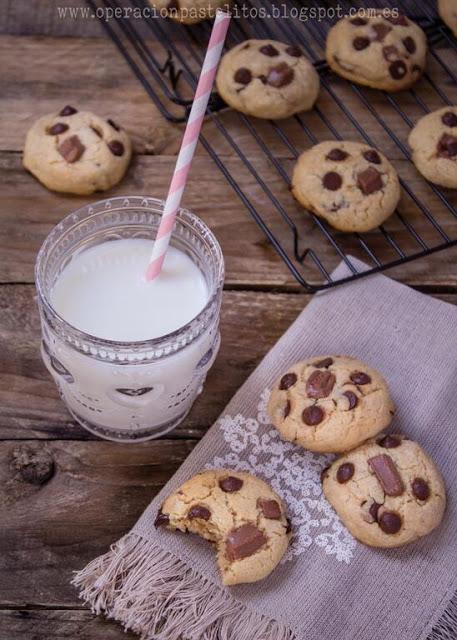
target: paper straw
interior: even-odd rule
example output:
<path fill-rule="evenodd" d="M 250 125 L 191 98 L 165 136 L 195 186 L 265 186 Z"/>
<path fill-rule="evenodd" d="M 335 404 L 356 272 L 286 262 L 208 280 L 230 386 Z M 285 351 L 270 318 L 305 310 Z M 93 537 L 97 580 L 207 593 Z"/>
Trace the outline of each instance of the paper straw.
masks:
<path fill-rule="evenodd" d="M 219 10 L 216 14 L 215 20 L 189 117 L 165 204 L 164 209 L 145 278 L 150 281 L 156 278 L 160 274 L 172 233 L 176 217 L 197 143 L 217 69 L 230 20 L 230 14 Z"/>

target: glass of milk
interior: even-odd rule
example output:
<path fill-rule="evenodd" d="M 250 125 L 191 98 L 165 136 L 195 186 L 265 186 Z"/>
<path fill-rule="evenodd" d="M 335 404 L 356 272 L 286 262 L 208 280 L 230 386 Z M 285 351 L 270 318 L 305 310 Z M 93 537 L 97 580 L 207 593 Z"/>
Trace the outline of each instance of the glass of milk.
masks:
<path fill-rule="evenodd" d="M 42 328 L 42 356 L 70 413 L 86 429 L 104 438 L 119 441 L 139 441 L 155 438 L 173 429 L 184 419 L 202 388 L 206 375 L 216 356 L 220 344 L 219 321 L 224 274 L 223 256 L 215 236 L 199 218 L 185 209 L 180 209 L 161 275 L 151 283 L 144 278 L 164 204 L 155 198 L 135 197 L 114 198 L 86 206 L 71 214 L 53 229 L 39 252 L 36 265 L 36 283 Z"/>

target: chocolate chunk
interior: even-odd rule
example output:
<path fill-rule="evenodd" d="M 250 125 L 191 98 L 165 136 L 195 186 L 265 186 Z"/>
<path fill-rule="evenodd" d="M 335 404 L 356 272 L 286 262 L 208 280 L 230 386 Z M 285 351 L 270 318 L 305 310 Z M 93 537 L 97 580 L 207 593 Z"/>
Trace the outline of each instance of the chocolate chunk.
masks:
<path fill-rule="evenodd" d="M 372 25 L 372 28 L 376 35 L 375 40 L 381 42 L 385 39 L 386 35 L 392 30 L 392 28 L 384 23 L 376 23 Z"/>
<path fill-rule="evenodd" d="M 313 364 L 314 367 L 319 368 L 327 368 L 333 364 L 333 359 L 329 357 L 314 363 Z"/>
<path fill-rule="evenodd" d="M 387 495 L 396 497 L 402 495 L 404 491 L 404 485 L 398 470 L 392 458 L 386 454 L 381 454 L 368 459 L 368 464 L 376 476 L 382 488 Z"/>
<path fill-rule="evenodd" d="M 349 410 L 350 410 L 354 409 L 357 405 L 358 403 L 358 399 L 355 393 L 351 391 L 347 391 L 342 394 L 346 396 L 349 402 Z"/>
<path fill-rule="evenodd" d="M 428 483 L 424 479 L 420 478 L 415 478 L 412 483 L 411 488 L 412 486 L 412 493 L 418 500 L 425 501 L 429 498 L 430 494 L 430 489 Z"/>
<path fill-rule="evenodd" d="M 306 392 L 308 397 L 316 399 L 327 397 L 330 395 L 335 383 L 335 376 L 327 370 L 323 371 L 317 370 L 311 374 L 306 383 Z"/>
<path fill-rule="evenodd" d="M 457 137 L 444 133 L 441 137 L 438 143 L 437 150 L 437 155 L 445 158 L 449 158 L 457 156 Z"/>
<path fill-rule="evenodd" d="M 389 65 L 389 72 L 392 78 L 396 80 L 400 80 L 405 76 L 407 72 L 407 68 L 405 63 L 401 60 L 396 60 Z"/>
<path fill-rule="evenodd" d="M 395 16 L 389 15 L 384 15 L 384 18 L 394 25 L 407 26 L 409 24 L 408 20 L 404 14 L 400 13 L 397 13 L 399 14 Z"/>
<path fill-rule="evenodd" d="M 48 136 L 49 135 L 59 135 L 63 133 L 69 129 L 69 125 L 62 123 L 59 122 L 50 127 L 47 131 Z"/>
<path fill-rule="evenodd" d="M 193 505 L 189 510 L 187 516 L 190 519 L 200 519 L 208 521 L 211 516 L 211 512 L 205 507 L 201 505 Z"/>
<path fill-rule="evenodd" d="M 117 140 L 113 140 L 113 141 L 108 142 L 108 146 L 113 155 L 118 156 L 122 156 L 124 153 L 124 147 L 123 143 Z"/>
<path fill-rule="evenodd" d="M 393 45 L 383 46 L 382 51 L 384 59 L 390 62 L 396 61 L 399 55 L 397 47 Z"/>
<path fill-rule="evenodd" d="M 324 418 L 324 411 L 320 407 L 316 405 L 311 405 L 313 406 L 306 407 L 302 413 L 302 418 L 303 422 L 309 426 L 314 426 L 322 422 Z"/>
<path fill-rule="evenodd" d="M 102 132 L 97 128 L 93 126 L 90 126 L 90 127 L 95 134 L 99 137 L 102 138 L 103 136 Z"/>
<path fill-rule="evenodd" d="M 356 385 L 363 385 L 371 383 L 371 377 L 367 374 L 363 372 L 359 371 L 355 371 L 350 374 L 350 380 Z"/>
<path fill-rule="evenodd" d="M 77 109 L 69 105 L 68 105 L 64 107 L 59 114 L 59 116 L 69 116 L 74 114 L 77 113 Z"/>
<path fill-rule="evenodd" d="M 279 55 L 279 52 L 273 45 L 269 44 L 261 47 L 260 47 L 259 51 L 263 54 L 269 57 L 274 57 Z"/>
<path fill-rule="evenodd" d="M 397 513 L 388 511 L 384 511 L 378 519 L 378 523 L 383 532 L 387 534 L 394 534 L 398 532 L 401 528 L 402 523 L 401 518 Z"/>
<path fill-rule="evenodd" d="M 357 185 L 364 195 L 369 195 L 383 188 L 383 183 L 382 179 L 381 174 L 378 170 L 373 167 L 370 167 L 365 170 L 357 175 Z"/>
<path fill-rule="evenodd" d="M 388 435 L 386 435 L 377 442 L 377 443 L 380 447 L 387 448 L 395 448 L 401 445 L 401 439 L 394 436 Z"/>
<path fill-rule="evenodd" d="M 235 72 L 234 77 L 234 81 L 240 84 L 246 85 L 250 83 L 252 79 L 252 75 L 250 70 L 246 68 L 240 68 Z"/>
<path fill-rule="evenodd" d="M 244 524 L 237 528 L 232 530 L 228 535 L 226 539 L 226 553 L 229 560 L 233 561 L 242 559 L 252 555 L 266 544 L 267 539 L 263 532 L 258 529 L 254 524 Z"/>
<path fill-rule="evenodd" d="M 403 39 L 403 43 L 407 51 L 411 54 L 413 54 L 416 50 L 416 45 L 415 40 L 411 37 L 409 36 Z"/>
<path fill-rule="evenodd" d="M 241 50 L 248 50 L 246 49 L 250 48 L 250 44 L 249 42 L 247 43 L 243 46 Z"/>
<path fill-rule="evenodd" d="M 363 37 L 355 37 L 353 41 L 353 46 L 355 50 L 360 51 L 365 49 L 370 45 L 370 41 L 369 38 Z"/>
<path fill-rule="evenodd" d="M 353 463 L 347 462 L 349 463 L 344 463 L 339 466 L 337 470 L 336 477 L 338 483 L 343 484 L 349 481 L 353 477 L 355 469 Z"/>
<path fill-rule="evenodd" d="M 228 476 L 219 481 L 219 486 L 221 490 L 228 493 L 232 493 L 238 491 L 242 488 L 243 484 L 243 480 L 237 477 L 233 476 Z"/>
<path fill-rule="evenodd" d="M 292 526 L 290 518 L 287 517 L 286 520 L 287 524 L 286 529 L 286 534 L 290 533 L 292 529 Z"/>
<path fill-rule="evenodd" d="M 352 19 L 349 22 L 355 26 L 363 26 L 367 24 L 367 20 L 361 17 L 356 17 Z"/>
<path fill-rule="evenodd" d="M 449 127 L 456 127 L 457 125 L 457 116 L 454 112 L 448 111 L 443 114 L 441 118 L 443 124 Z"/>
<path fill-rule="evenodd" d="M 294 45 L 290 45 L 285 50 L 287 54 L 293 57 L 301 57 L 303 54 L 301 50 L 298 46 Z"/>
<path fill-rule="evenodd" d="M 267 83 L 271 86 L 276 88 L 280 88 L 289 84 L 292 82 L 294 75 L 294 70 L 287 63 L 283 62 L 278 65 L 270 69 L 267 76 Z"/>
<path fill-rule="evenodd" d="M 322 180 L 324 188 L 333 191 L 340 189 L 342 182 L 342 178 L 339 173 L 333 172 L 328 172 L 323 176 L 323 180 Z"/>
<path fill-rule="evenodd" d="M 281 511 L 280 506 L 276 500 L 272 499 L 264 499 L 260 498 L 257 502 L 258 506 L 262 512 L 265 518 L 270 519 L 277 519 L 275 520 L 281 519 Z"/>
<path fill-rule="evenodd" d="M 287 401 L 284 410 L 284 419 L 287 418 L 290 413 L 291 407 L 290 401 Z"/>
<path fill-rule="evenodd" d="M 115 129 L 116 131 L 120 131 L 120 129 L 119 125 L 116 124 L 112 119 L 108 119 L 107 121 L 109 125 Z"/>
<path fill-rule="evenodd" d="M 74 135 L 68 138 L 67 138 L 59 145 L 57 149 L 61 156 L 69 163 L 73 163 L 81 157 L 85 150 L 84 146 L 77 135 Z"/>
<path fill-rule="evenodd" d="M 258 76 L 258 78 L 263 84 L 267 84 L 267 77 L 263 74 L 262 74 Z"/>
<path fill-rule="evenodd" d="M 372 149 L 366 151 L 364 151 L 362 155 L 369 162 L 375 164 L 381 164 L 381 159 L 379 155 L 376 150 Z"/>
<path fill-rule="evenodd" d="M 374 500 L 370 506 L 369 511 L 370 516 L 373 518 L 373 521 L 377 521 L 378 512 L 381 505 L 375 501 Z"/>
<path fill-rule="evenodd" d="M 293 386 L 297 381 L 297 375 L 294 373 L 286 373 L 281 379 L 279 385 L 279 389 L 282 390 L 286 390 Z"/>
<path fill-rule="evenodd" d="M 327 160 L 336 161 L 341 161 L 345 160 L 348 156 L 349 154 L 343 150 L 338 148 L 334 148 L 327 154 L 326 158 Z"/>
<path fill-rule="evenodd" d="M 169 524 L 169 517 L 166 513 L 165 515 L 160 509 L 157 514 L 156 518 L 154 522 L 154 526 L 157 527 L 161 526 L 165 526 Z"/>

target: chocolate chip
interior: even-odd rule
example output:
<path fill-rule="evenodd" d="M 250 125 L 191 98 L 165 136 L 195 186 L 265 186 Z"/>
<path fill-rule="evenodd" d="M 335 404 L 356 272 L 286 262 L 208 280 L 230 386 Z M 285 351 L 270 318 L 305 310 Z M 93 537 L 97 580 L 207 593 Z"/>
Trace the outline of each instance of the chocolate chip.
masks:
<path fill-rule="evenodd" d="M 349 154 L 343 150 L 338 148 L 334 148 L 327 154 L 326 158 L 327 160 L 336 161 L 341 161 L 345 160 L 348 156 Z"/>
<path fill-rule="evenodd" d="M 382 189 L 383 185 L 381 174 L 379 171 L 372 167 L 370 167 L 365 170 L 357 175 L 357 185 L 364 195 L 369 195 Z"/>
<path fill-rule="evenodd" d="M 219 481 L 219 486 L 221 490 L 227 493 L 232 493 L 240 490 L 243 485 L 243 480 L 237 477 L 233 476 L 228 476 Z"/>
<path fill-rule="evenodd" d="M 370 516 L 373 518 L 373 521 L 377 521 L 378 512 L 381 505 L 375 501 L 374 500 L 370 506 L 369 511 Z"/>
<path fill-rule="evenodd" d="M 327 172 L 323 177 L 322 181 L 324 188 L 333 191 L 337 190 L 341 187 L 342 183 L 342 178 L 339 173 L 333 172 Z"/>
<path fill-rule="evenodd" d="M 369 162 L 375 164 L 381 164 L 381 159 L 379 155 L 376 150 L 372 149 L 366 151 L 364 151 L 362 155 Z"/>
<path fill-rule="evenodd" d="M 372 28 L 376 35 L 375 40 L 381 42 L 385 39 L 386 35 L 392 30 L 392 28 L 384 23 L 376 23 L 372 25 Z"/>
<path fill-rule="evenodd" d="M 258 76 L 258 78 L 263 84 L 267 84 L 267 77 L 263 74 L 262 74 Z"/>
<path fill-rule="evenodd" d="M 338 483 L 343 484 L 349 481 L 353 477 L 355 469 L 353 463 L 347 462 L 349 463 L 344 463 L 339 466 L 337 470 L 336 477 Z"/>
<path fill-rule="evenodd" d="M 57 149 L 61 156 L 69 163 L 73 163 L 81 157 L 85 150 L 85 146 L 81 142 L 77 134 L 67 138 L 59 145 Z"/>
<path fill-rule="evenodd" d="M 349 402 L 349 410 L 350 410 L 354 409 L 357 405 L 358 403 L 358 399 L 355 393 L 351 391 L 347 391 L 342 394 L 346 396 Z"/>
<path fill-rule="evenodd" d="M 324 479 L 328 477 L 328 471 L 330 467 L 330 465 L 328 465 L 321 471 L 320 476 L 321 483 L 323 483 Z"/>
<path fill-rule="evenodd" d="M 297 375 L 294 373 L 286 373 L 281 379 L 279 385 L 279 389 L 282 390 L 287 390 L 297 382 Z"/>
<path fill-rule="evenodd" d="M 294 45 L 290 45 L 285 50 L 287 54 L 293 57 L 301 57 L 303 54 L 301 50 L 298 46 Z"/>
<path fill-rule="evenodd" d="M 371 377 L 365 373 L 360 371 L 355 371 L 350 374 L 350 380 L 356 385 L 363 385 L 371 383 Z"/>
<path fill-rule="evenodd" d="M 269 44 L 261 47 L 260 47 L 259 51 L 263 54 L 269 57 L 274 57 L 279 55 L 279 52 L 273 45 Z"/>
<path fill-rule="evenodd" d="M 394 436 L 388 435 L 386 435 L 377 442 L 377 443 L 380 447 L 389 449 L 390 448 L 395 448 L 401 445 L 401 439 Z"/>
<path fill-rule="evenodd" d="M 455 157 L 457 154 L 457 137 L 444 133 L 441 137 L 438 143 L 437 150 L 437 154 L 442 157 L 447 158 Z"/>
<path fill-rule="evenodd" d="M 316 405 L 311 405 L 313 406 L 306 407 L 302 413 L 302 418 L 303 422 L 309 426 L 314 426 L 322 422 L 324 418 L 324 412 L 320 407 Z"/>
<path fill-rule="evenodd" d="M 294 70 L 287 63 L 283 62 L 278 65 L 270 69 L 267 76 L 267 83 L 271 86 L 276 88 L 280 88 L 289 84 L 292 82 L 294 75 Z"/>
<path fill-rule="evenodd" d="M 384 59 L 390 62 L 396 61 L 399 55 L 397 47 L 393 45 L 389 45 L 382 48 L 382 52 Z"/>
<path fill-rule="evenodd" d="M 287 418 L 290 413 L 291 407 L 290 401 L 287 401 L 284 410 L 284 419 Z"/>
<path fill-rule="evenodd" d="M 64 107 L 59 114 L 59 116 L 69 116 L 74 114 L 77 113 L 77 109 L 69 105 L 68 105 Z"/>
<path fill-rule="evenodd" d="M 396 497 L 402 495 L 404 491 L 404 485 L 396 465 L 392 458 L 386 454 L 381 454 L 368 459 L 368 465 L 375 475 L 385 493 L 390 496 Z"/>
<path fill-rule="evenodd" d="M 397 513 L 388 511 L 384 511 L 378 519 L 378 523 L 383 532 L 387 534 L 394 534 L 398 532 L 401 528 L 402 523 L 401 518 Z"/>
<path fill-rule="evenodd" d="M 422 73 L 422 69 L 420 65 L 416 64 L 415 63 L 412 67 L 412 72 L 417 73 Z"/>
<path fill-rule="evenodd" d="M 400 80 L 405 76 L 407 72 L 407 68 L 405 63 L 401 60 L 396 60 L 389 65 L 389 72 L 392 78 L 396 80 Z"/>
<path fill-rule="evenodd" d="M 409 36 L 403 39 L 403 43 L 407 51 L 411 54 L 413 54 L 416 50 L 416 45 L 415 40 L 411 37 Z"/>
<path fill-rule="evenodd" d="M 443 114 L 441 118 L 443 124 L 449 127 L 456 127 L 457 125 L 457 116 L 454 112 L 448 111 Z"/>
<path fill-rule="evenodd" d="M 356 17 L 352 19 L 349 22 L 355 26 L 363 26 L 367 24 L 367 20 L 363 18 L 359 17 Z"/>
<path fill-rule="evenodd" d="M 245 44 L 241 49 L 242 50 L 248 50 L 246 49 L 250 48 L 250 44 L 249 42 Z"/>
<path fill-rule="evenodd" d="M 388 15 L 384 15 L 385 19 L 389 21 L 391 24 L 403 26 L 408 26 L 408 20 L 404 14 L 400 13 L 396 16 Z"/>
<path fill-rule="evenodd" d="M 306 393 L 308 397 L 316 399 L 327 397 L 329 396 L 334 386 L 336 379 L 334 375 L 327 370 L 323 371 L 315 369 L 306 382 Z"/>
<path fill-rule="evenodd" d="M 286 520 L 287 524 L 286 529 L 286 534 L 290 533 L 292 529 L 292 526 L 290 518 L 287 518 Z"/>
<path fill-rule="evenodd" d="M 428 499 L 430 495 L 430 491 L 428 483 L 424 479 L 420 478 L 415 478 L 413 481 L 411 486 L 413 495 L 419 500 L 424 501 Z"/>
<path fill-rule="evenodd" d="M 234 81 L 240 84 L 246 85 L 250 83 L 252 79 L 252 74 L 250 70 L 246 68 L 240 68 L 235 72 L 234 77 Z"/>
<path fill-rule="evenodd" d="M 355 50 L 360 51 L 365 49 L 370 45 L 370 41 L 368 38 L 364 37 L 355 37 L 353 41 L 353 46 Z"/>
<path fill-rule="evenodd" d="M 226 539 L 226 552 L 228 559 L 232 561 L 242 559 L 252 555 L 267 543 L 266 535 L 253 524 L 248 523 L 232 530 L 228 535 Z"/>
<path fill-rule="evenodd" d="M 47 130 L 47 134 L 50 135 L 59 135 L 63 133 L 69 129 L 69 127 L 67 124 L 61 123 L 60 122 L 55 124 Z"/>
<path fill-rule="evenodd" d="M 154 526 L 157 527 L 161 526 L 165 526 L 169 524 L 169 517 L 166 513 L 165 515 L 160 509 L 157 514 L 156 518 L 154 522 Z"/>
<path fill-rule="evenodd" d="M 319 368 L 327 368 L 333 364 L 333 359 L 329 357 L 314 363 L 313 364 L 314 367 Z"/>
<path fill-rule="evenodd" d="M 99 137 L 102 138 L 103 136 L 102 132 L 97 128 L 93 126 L 90 126 L 90 127 L 95 134 Z"/>
<path fill-rule="evenodd" d="M 190 519 L 200 519 L 208 521 L 211 516 L 211 512 L 205 507 L 201 505 L 193 505 L 189 510 L 187 516 Z"/>
<path fill-rule="evenodd" d="M 112 119 L 108 119 L 107 121 L 109 125 L 115 129 L 116 131 L 120 131 L 120 129 L 119 125 L 116 124 Z"/>
<path fill-rule="evenodd" d="M 277 501 L 273 499 L 264 499 L 260 498 L 257 502 L 258 506 L 262 512 L 265 518 L 270 519 L 274 519 L 276 520 L 281 519 L 281 510 L 279 505 Z"/>
<path fill-rule="evenodd" d="M 113 155 L 118 156 L 122 156 L 124 153 L 124 147 L 123 143 L 117 140 L 113 140 L 113 141 L 108 142 L 108 146 Z"/>

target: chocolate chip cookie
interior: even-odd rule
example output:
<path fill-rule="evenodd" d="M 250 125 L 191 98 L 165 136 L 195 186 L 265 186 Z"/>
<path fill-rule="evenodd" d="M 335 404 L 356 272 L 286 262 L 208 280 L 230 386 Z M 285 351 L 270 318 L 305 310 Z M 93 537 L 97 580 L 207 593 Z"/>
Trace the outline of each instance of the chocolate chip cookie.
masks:
<path fill-rule="evenodd" d="M 307 449 L 318 452 L 343 452 L 354 447 L 383 430 L 390 424 L 394 412 L 394 408 L 387 385 L 380 373 L 355 358 L 331 355 L 314 357 L 291 366 L 274 385 L 268 404 L 268 412 L 274 425 L 285 439 L 293 442 Z"/>
<path fill-rule="evenodd" d="M 292 193 L 302 205 L 327 221 L 338 230 L 349 232 L 363 232 L 371 230 L 384 222 L 394 211 L 400 198 L 400 187 L 398 177 L 394 168 L 382 153 L 364 144 L 344 141 L 326 141 L 312 147 L 301 154 L 294 168 L 292 180 Z"/>
<path fill-rule="evenodd" d="M 263 480 L 244 472 L 220 469 L 202 472 L 191 478 L 164 501 L 155 521 L 156 527 L 164 526 L 169 529 L 195 533 L 213 543 L 217 550 L 217 559 L 224 586 L 258 581 L 269 575 L 280 561 L 288 546 L 290 529 L 285 510 L 280 498 Z"/>
<path fill-rule="evenodd" d="M 456 0 L 438 0 L 438 11 L 442 19 L 451 30 L 457 38 L 457 4 Z"/>
<path fill-rule="evenodd" d="M 27 133 L 24 150 L 23 164 L 37 179 L 49 189 L 56 191 L 84 195 L 106 190 L 119 182 L 125 174 L 131 158 L 131 143 L 127 134 L 117 123 L 110 119 L 106 120 L 86 111 L 79 111 L 68 104 L 59 113 L 46 115 L 38 119 Z"/>
<path fill-rule="evenodd" d="M 228 11 L 232 0 L 149 0 L 149 3 L 159 12 L 161 17 L 168 17 L 179 22 L 186 24 L 192 24 L 200 22 L 214 17 L 218 8 Z"/>
<path fill-rule="evenodd" d="M 328 33 L 326 45 L 326 56 L 329 66 L 341 76 L 357 83 L 391 92 L 405 89 L 415 83 L 421 75 L 425 67 L 427 46 L 426 36 L 420 27 L 401 13 L 385 10 L 372 15 L 362 9 L 357 15 L 343 18 L 334 25 Z"/>
<path fill-rule="evenodd" d="M 311 109 L 318 96 L 319 88 L 319 76 L 298 46 L 283 43 L 272 40 L 258 40 L 252 39 L 241 43 L 224 55 L 220 64 L 216 79 L 217 89 L 227 104 L 238 111 L 261 118 L 274 119 L 282 119 L 299 112 Z"/>
<path fill-rule="evenodd" d="M 412 151 L 412 158 L 416 167 L 425 178 L 434 183 L 449 188 L 457 188 L 457 106 L 447 106 L 422 117 L 416 124 L 410 133 L 408 141 Z"/>
<path fill-rule="evenodd" d="M 341 457 L 322 473 L 323 490 L 326 497 L 352 535 L 365 544 L 376 547 L 395 547 L 409 543 L 429 533 L 439 525 L 442 519 L 446 504 L 445 488 L 441 474 L 434 463 L 417 443 L 398 435 L 387 435 L 373 439 Z"/>

